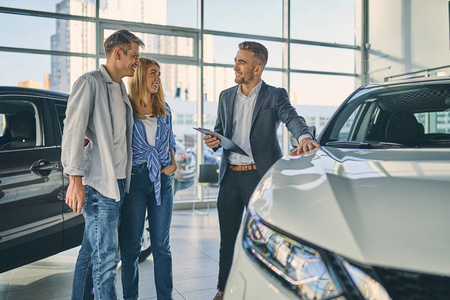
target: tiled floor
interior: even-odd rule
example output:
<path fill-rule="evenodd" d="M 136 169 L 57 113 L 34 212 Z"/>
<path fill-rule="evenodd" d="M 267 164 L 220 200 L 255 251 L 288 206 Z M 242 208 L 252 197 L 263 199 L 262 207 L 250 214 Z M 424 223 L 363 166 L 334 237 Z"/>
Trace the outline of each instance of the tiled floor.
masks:
<path fill-rule="evenodd" d="M 173 271 L 174 287 L 173 296 L 174 300 L 188 299 L 199 300 L 205 299 L 210 300 L 214 297 L 216 291 L 215 287 L 217 283 L 219 238 L 217 210 L 212 208 L 206 216 L 188 210 L 174 211 L 171 232 L 171 245 L 173 260 Z M 0 300 L 29 300 L 43 299 L 47 300 L 58 299 L 70 299 L 73 273 L 77 255 L 79 247 L 5 273 L 0 274 Z M 146 261 L 140 264 L 140 299 L 156 299 L 153 270 L 153 258 L 151 255 Z M 119 295 L 123 296 L 120 281 L 120 265 L 118 271 L 118 285 Z"/>

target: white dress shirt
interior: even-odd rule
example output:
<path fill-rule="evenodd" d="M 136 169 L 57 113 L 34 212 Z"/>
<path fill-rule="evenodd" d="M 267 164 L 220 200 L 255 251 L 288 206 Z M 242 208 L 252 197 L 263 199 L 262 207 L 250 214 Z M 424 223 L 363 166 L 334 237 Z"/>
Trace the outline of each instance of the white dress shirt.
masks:
<path fill-rule="evenodd" d="M 251 123 L 255 105 L 263 82 L 261 80 L 250 92 L 247 97 L 241 90 L 241 84 L 237 90 L 237 95 L 234 110 L 233 126 L 234 130 L 232 138 L 232 141 L 242 148 L 249 156 L 247 156 L 232 152 L 229 157 L 229 163 L 233 165 L 245 165 L 254 164 L 254 161 L 251 149 L 250 140 Z"/>

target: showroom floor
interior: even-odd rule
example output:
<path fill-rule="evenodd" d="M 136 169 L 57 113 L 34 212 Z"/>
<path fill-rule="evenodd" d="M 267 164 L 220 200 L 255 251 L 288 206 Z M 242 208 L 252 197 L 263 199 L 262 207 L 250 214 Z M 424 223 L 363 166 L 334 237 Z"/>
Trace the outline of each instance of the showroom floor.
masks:
<path fill-rule="evenodd" d="M 209 300 L 213 298 L 216 292 L 215 286 L 217 282 L 218 264 L 219 235 L 217 210 L 212 208 L 207 216 L 187 210 L 174 211 L 171 232 L 171 245 L 173 260 L 173 275 L 174 283 L 173 300 L 185 299 L 200 300 L 205 299 Z M 0 274 L 0 300 L 57 299 L 70 299 L 74 266 L 79 248 L 77 247 L 54 256 L 8 272 Z M 153 270 L 153 258 L 151 255 L 146 261 L 140 264 L 140 299 L 156 299 Z M 119 295 L 122 296 L 121 284 L 118 284 Z M 118 271 L 118 283 L 120 283 L 120 265 Z"/>

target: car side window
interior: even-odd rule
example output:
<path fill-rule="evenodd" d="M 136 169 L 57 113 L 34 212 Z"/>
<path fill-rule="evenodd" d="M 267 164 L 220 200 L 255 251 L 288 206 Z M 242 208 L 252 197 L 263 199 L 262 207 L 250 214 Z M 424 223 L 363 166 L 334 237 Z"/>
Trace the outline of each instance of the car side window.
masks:
<path fill-rule="evenodd" d="M 369 139 L 368 135 L 378 119 L 379 109 L 376 98 L 370 98 L 362 101 L 351 103 L 345 113 L 341 114 L 337 119 L 338 121 L 334 127 L 332 135 L 333 141 L 363 141 Z"/>
<path fill-rule="evenodd" d="M 350 140 L 350 135 L 351 129 L 355 126 L 353 126 L 356 116 L 358 110 L 355 110 L 346 121 L 339 132 L 337 141 L 345 141 Z"/>
<path fill-rule="evenodd" d="M 30 148 L 38 147 L 43 145 L 43 139 L 41 127 L 41 121 L 39 117 L 38 109 L 34 103 L 30 101 L 18 99 L 2 99 L 0 102 L 0 151 Z"/>
<path fill-rule="evenodd" d="M 67 102 L 61 101 L 55 101 L 55 105 L 57 116 L 61 131 L 61 135 L 63 132 L 65 121 L 66 116 L 65 114 L 67 106 Z"/>
<path fill-rule="evenodd" d="M 418 122 L 421 123 L 423 134 L 446 134 L 450 133 L 450 111 L 445 111 L 441 112 L 428 112 L 416 113 L 414 114 Z"/>

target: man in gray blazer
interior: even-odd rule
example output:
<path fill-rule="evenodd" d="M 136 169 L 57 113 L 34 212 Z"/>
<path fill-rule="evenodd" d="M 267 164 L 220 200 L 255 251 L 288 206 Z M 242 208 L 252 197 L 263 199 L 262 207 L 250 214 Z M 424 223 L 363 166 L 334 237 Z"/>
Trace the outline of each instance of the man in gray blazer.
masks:
<path fill-rule="evenodd" d="M 285 124 L 290 132 L 299 140 L 299 146 L 290 154 L 297 155 L 314 149 L 320 146 L 313 140 L 303 117 L 299 116 L 289 101 L 288 95 L 285 89 L 272 87 L 260 79 L 268 58 L 268 51 L 263 45 L 255 42 L 244 42 L 239 45 L 239 50 L 235 59 L 235 81 L 238 85 L 223 91 L 219 98 L 218 115 L 214 131 L 230 139 L 242 148 L 249 156 L 243 155 L 223 149 L 220 170 L 220 187 L 217 204 L 218 208 L 221 241 L 220 250 L 219 271 L 216 300 L 222 299 L 225 286 L 231 266 L 235 241 L 241 222 L 243 211 L 246 206 L 255 187 L 264 174 L 276 161 L 282 157 L 282 153 L 277 136 L 277 129 L 281 121 Z M 206 145 L 216 151 L 220 146 L 220 140 L 210 135 L 206 135 L 204 139 Z"/>

